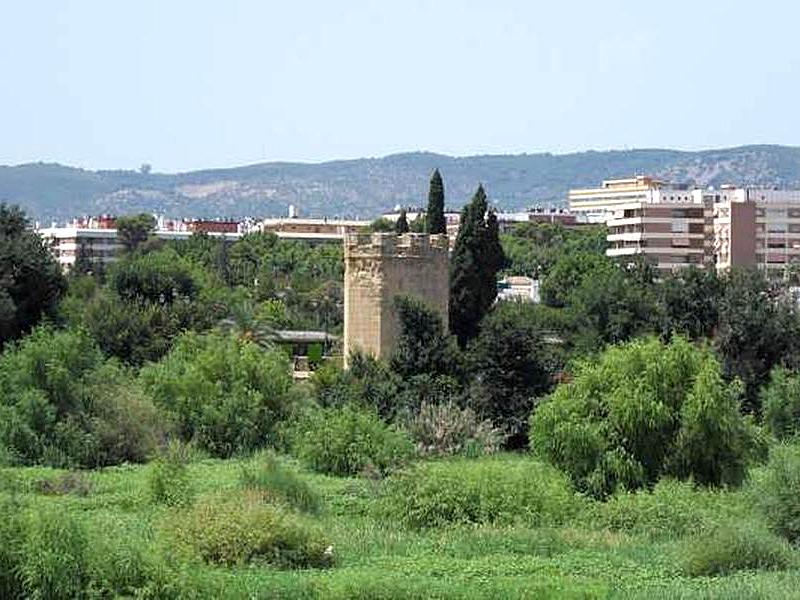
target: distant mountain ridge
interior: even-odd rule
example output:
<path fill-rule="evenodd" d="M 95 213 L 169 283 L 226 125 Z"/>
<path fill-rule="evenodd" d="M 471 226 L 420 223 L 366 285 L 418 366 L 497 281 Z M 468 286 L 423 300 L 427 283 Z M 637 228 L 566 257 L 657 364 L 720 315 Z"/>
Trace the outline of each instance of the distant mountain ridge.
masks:
<path fill-rule="evenodd" d="M 174 217 L 223 217 L 268 216 L 285 215 L 289 204 L 295 204 L 304 216 L 341 216 L 371 218 L 399 204 L 420 206 L 426 203 L 428 178 L 433 168 L 439 168 L 444 178 L 448 207 L 460 208 L 469 198 L 480 181 L 486 186 L 490 199 L 504 209 L 519 209 L 538 204 L 563 204 L 568 188 L 596 186 L 602 179 L 648 173 L 666 179 L 706 186 L 727 183 L 800 188 L 800 147 L 753 145 L 733 148 L 691 152 L 660 149 L 592 151 L 559 155 L 550 154 L 486 155 L 455 157 L 424 152 L 393 154 L 385 157 L 334 161 L 313 164 L 276 162 L 172 174 L 146 173 L 135 171 L 92 171 L 49 163 L 0 166 L 0 200 L 21 205 L 32 218 L 45 222 L 87 214 L 149 212 Z"/>

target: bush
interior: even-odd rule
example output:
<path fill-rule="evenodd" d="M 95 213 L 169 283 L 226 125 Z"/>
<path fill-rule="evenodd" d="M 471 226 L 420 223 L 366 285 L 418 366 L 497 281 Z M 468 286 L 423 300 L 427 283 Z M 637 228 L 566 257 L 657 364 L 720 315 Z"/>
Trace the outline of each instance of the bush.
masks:
<path fill-rule="evenodd" d="M 188 471 L 189 453 L 188 447 L 176 441 L 171 441 L 162 452 L 158 459 L 153 462 L 149 474 L 148 484 L 152 502 L 169 506 L 183 506 L 189 504 L 193 498 L 193 491 Z"/>
<path fill-rule="evenodd" d="M 228 457 L 237 453 L 252 451 L 268 444 L 277 426 L 290 412 L 289 393 L 291 386 L 291 373 L 287 356 L 278 349 L 264 351 L 257 344 L 215 334 L 201 335 L 186 332 L 177 342 L 170 354 L 158 364 L 151 364 L 141 370 L 141 378 L 147 390 L 151 392 L 157 405 L 173 416 L 178 433 L 184 441 L 196 441 L 200 447 L 217 457 Z"/>
<path fill-rule="evenodd" d="M 4 392 L 0 400 L 0 443 L 11 462 L 22 464 L 42 463 L 57 467 L 92 467 L 118 463 L 126 460 L 141 461 L 149 454 L 154 436 L 161 428 L 151 400 L 133 385 L 129 373 L 112 361 L 106 360 L 87 334 L 81 331 L 55 331 L 41 327 L 0 357 L 0 388 Z"/>
<path fill-rule="evenodd" d="M 388 425 L 373 410 L 349 404 L 342 407 L 314 410 L 305 414 L 290 432 L 292 452 L 316 471 L 334 475 L 355 475 L 367 469 L 375 469 L 381 473 L 385 473 L 406 461 L 413 454 L 413 445 L 406 433 Z"/>
<path fill-rule="evenodd" d="M 689 541 L 683 549 L 682 568 L 689 576 L 701 576 L 722 575 L 741 570 L 780 570 L 792 568 L 798 563 L 788 543 L 762 528 L 746 522 L 733 525 L 721 526 L 709 534 L 697 537 Z"/>
<path fill-rule="evenodd" d="M 322 506 L 322 498 L 315 489 L 294 470 L 286 466 L 273 454 L 266 454 L 260 458 L 254 466 L 245 467 L 241 474 L 241 482 L 244 488 L 260 491 L 270 498 L 276 499 L 304 512 L 318 513 Z"/>
<path fill-rule="evenodd" d="M 369 355 L 353 352 L 350 357 L 350 364 L 348 370 L 343 370 L 332 363 L 325 365 L 316 371 L 311 381 L 320 405 L 326 408 L 343 406 L 350 403 L 362 405 L 375 410 L 383 418 L 389 420 L 395 417 L 399 409 L 398 397 L 402 384 L 400 377 L 389 368 L 388 364 Z"/>
<path fill-rule="evenodd" d="M 754 487 L 754 500 L 767 521 L 772 530 L 793 542 L 800 541 L 800 446 L 781 445 L 773 448 L 769 462 L 761 480 Z"/>
<path fill-rule="evenodd" d="M 738 408 L 739 386 L 722 381 L 719 363 L 708 349 L 697 348 L 681 337 L 676 337 L 666 346 L 656 339 L 639 340 L 607 349 L 597 361 L 580 363 L 572 383 L 560 385 L 539 407 L 531 418 L 531 440 L 534 451 L 569 474 L 577 488 L 596 497 L 605 497 L 617 489 L 634 489 L 653 485 L 663 476 L 690 478 L 704 485 L 737 485 L 744 479 L 746 460 L 754 454 L 753 430 L 741 415 Z"/>
<path fill-rule="evenodd" d="M 420 463 L 389 478 L 386 483 L 385 494 L 378 509 L 385 518 L 416 528 L 438 527 L 453 524 L 473 523 L 484 524 L 506 524 L 518 522 L 539 526 L 561 523 L 580 508 L 581 501 L 572 491 L 566 478 L 548 465 L 527 459 L 514 459 L 507 456 L 501 458 L 486 458 L 477 460 L 457 459 Z"/>
<path fill-rule="evenodd" d="M 662 480 L 650 491 L 618 492 L 603 502 L 591 502 L 581 518 L 586 527 L 622 531 L 636 535 L 644 535 L 652 539 L 671 539 L 684 537 L 702 531 L 710 531 L 722 520 L 746 519 L 751 518 L 749 503 L 739 494 L 697 488 L 693 483 L 673 480 Z"/>
<path fill-rule="evenodd" d="M 98 446 L 96 464 L 100 466 L 120 464 L 126 462 L 142 463 L 152 457 L 168 428 L 165 422 L 165 417 L 157 409 L 150 398 L 136 381 L 129 378 L 118 376 L 111 369 L 104 384 L 102 380 L 92 386 L 91 391 L 93 417 L 90 427 Z"/>
<path fill-rule="evenodd" d="M 504 434 L 494 427 L 489 420 L 480 421 L 472 410 L 468 408 L 462 409 L 451 402 L 441 405 L 424 403 L 416 416 L 410 419 L 408 429 L 412 438 L 416 443 L 418 453 L 424 456 L 463 454 L 472 456 L 496 453 L 504 441 Z"/>
<path fill-rule="evenodd" d="M 800 431 L 800 376 L 781 367 L 772 370 L 769 383 L 762 389 L 760 401 L 763 409 L 764 423 L 770 433 L 779 440 L 786 440 L 796 436 Z"/>
<path fill-rule="evenodd" d="M 171 516 L 173 521 L 167 528 L 178 547 L 198 556 L 208 563 L 227 566 L 240 565 L 253 562 L 269 564 L 280 567 L 296 568 L 329 566 L 332 562 L 332 549 L 320 532 L 299 517 L 277 506 L 266 503 L 261 494 L 249 492 L 237 494 L 227 492 L 200 498 L 192 509 Z"/>
<path fill-rule="evenodd" d="M 25 591 L 27 597 L 42 598 L 75 598 L 85 596 L 90 580 L 87 554 L 88 540 L 83 524 L 62 509 L 51 508 L 31 515 L 27 527 L 27 535 L 23 545 L 20 572 Z"/>

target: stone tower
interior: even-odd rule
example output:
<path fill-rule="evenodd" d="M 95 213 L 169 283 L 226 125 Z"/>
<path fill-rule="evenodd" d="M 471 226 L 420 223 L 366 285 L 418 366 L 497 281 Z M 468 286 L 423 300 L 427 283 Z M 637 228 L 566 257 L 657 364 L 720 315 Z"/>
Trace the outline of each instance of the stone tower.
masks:
<path fill-rule="evenodd" d="M 379 358 L 388 358 L 393 352 L 399 332 L 399 321 L 394 309 L 394 298 L 399 295 L 413 296 L 421 300 L 429 307 L 439 312 L 446 328 L 448 323 L 449 261 L 448 239 L 446 235 L 372 233 L 372 234 L 346 234 L 344 244 L 345 274 L 344 301 L 344 356 L 346 365 L 351 351 L 360 350 Z"/>

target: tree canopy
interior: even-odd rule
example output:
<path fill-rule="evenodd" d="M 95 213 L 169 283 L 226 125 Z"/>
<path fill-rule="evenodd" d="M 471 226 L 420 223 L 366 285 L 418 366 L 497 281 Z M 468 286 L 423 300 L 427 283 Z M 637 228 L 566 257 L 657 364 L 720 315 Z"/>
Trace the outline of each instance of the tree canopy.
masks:
<path fill-rule="evenodd" d="M 0 350 L 6 342 L 18 338 L 27 332 L 44 317 L 51 317 L 55 315 L 59 301 L 66 289 L 67 284 L 59 266 L 39 235 L 28 229 L 28 223 L 23 212 L 17 207 L 0 204 Z"/>

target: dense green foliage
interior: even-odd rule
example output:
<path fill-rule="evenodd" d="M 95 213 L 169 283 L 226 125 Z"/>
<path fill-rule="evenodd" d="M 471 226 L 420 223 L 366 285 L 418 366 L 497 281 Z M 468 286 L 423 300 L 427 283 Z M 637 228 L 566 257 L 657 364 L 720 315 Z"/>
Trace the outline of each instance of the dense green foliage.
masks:
<path fill-rule="evenodd" d="M 776 367 L 771 373 L 769 382 L 762 388 L 760 403 L 763 408 L 763 414 L 764 424 L 771 434 L 779 440 L 791 439 L 800 433 L 800 376 L 781 367 Z"/>
<path fill-rule="evenodd" d="M 503 429 L 510 438 L 514 447 L 524 446 L 528 418 L 534 405 L 534 399 L 550 390 L 551 379 L 549 354 L 544 341 L 544 335 L 530 315 L 535 309 L 532 305 L 519 303 L 503 303 L 482 321 L 478 335 L 469 347 L 470 371 L 474 379 L 469 391 L 470 405 L 481 415 Z"/>
<path fill-rule="evenodd" d="M 372 410 L 347 404 L 339 408 L 318 409 L 305 414 L 292 428 L 290 435 L 293 453 L 316 471 L 336 475 L 351 475 L 372 471 L 385 473 L 399 466 L 411 456 L 413 447 L 407 434 L 388 425 Z"/>
<path fill-rule="evenodd" d="M 580 504 L 578 498 L 574 496 L 565 477 L 546 465 L 528 460 L 489 460 L 473 461 L 462 459 L 424 463 L 392 476 L 388 482 L 383 510 L 386 517 L 413 527 L 439 527 L 451 524 L 497 524 L 524 523 L 537 526 L 558 524 L 576 512 Z"/>
<path fill-rule="evenodd" d="M 326 550 L 329 544 L 320 531 L 306 523 L 302 519 L 278 506 L 267 503 L 258 493 L 224 493 L 199 498 L 194 506 L 176 516 L 176 522 L 171 522 L 166 526 L 179 548 L 195 554 L 209 564 L 232 566 L 253 562 L 287 568 L 328 566 L 332 561 L 332 557 Z"/>
<path fill-rule="evenodd" d="M 397 297 L 394 302 L 395 310 L 399 320 L 401 330 L 396 343 L 396 349 L 391 359 L 391 367 L 399 375 L 405 378 L 421 375 L 459 375 L 459 358 L 458 351 L 444 327 L 441 316 L 418 299 L 407 297 Z"/>
<path fill-rule="evenodd" d="M 707 576 L 722 575 L 740 570 L 785 570 L 797 567 L 797 558 L 787 543 L 769 532 L 765 528 L 748 524 L 729 524 L 717 528 L 712 532 L 695 538 L 686 543 L 686 547 L 682 557 L 683 569 L 691 576 Z"/>
<path fill-rule="evenodd" d="M 727 376 L 740 378 L 745 385 L 744 409 L 751 412 L 759 412 L 758 397 L 759 387 L 766 382 L 773 367 L 782 364 L 793 367 L 797 364 L 798 344 L 800 337 L 800 319 L 796 302 L 787 288 L 781 282 L 768 280 L 759 272 L 747 270 L 733 270 L 727 278 L 719 307 L 720 318 L 714 342 L 719 353 Z"/>
<path fill-rule="evenodd" d="M 26 333 L 44 317 L 51 317 L 55 315 L 58 302 L 66 287 L 66 282 L 57 264 L 41 238 L 34 232 L 29 230 L 25 214 L 17 208 L 0 203 L 0 351 L 8 341 L 14 340 Z"/>
<path fill-rule="evenodd" d="M 777 533 L 795 543 L 800 540 L 800 449 L 796 446 L 778 446 L 773 449 L 763 479 L 757 482 L 754 488 L 754 498 L 756 504 L 763 514 L 770 527 Z"/>
<path fill-rule="evenodd" d="M 289 393 L 291 377 L 286 355 L 278 350 L 264 351 L 256 345 L 216 334 L 201 335 L 188 332 L 180 338 L 171 352 L 162 362 L 144 367 L 141 372 L 141 380 L 158 405 L 175 420 L 177 432 L 184 441 L 196 441 L 199 446 L 216 456 L 229 456 L 268 445 L 277 425 L 288 415 L 291 409 Z"/>
<path fill-rule="evenodd" d="M 3 415 L 0 426 L 0 444 L 11 462 L 26 464 L 44 463 L 59 466 L 65 465 L 98 466 L 126 461 L 143 461 L 152 451 L 161 425 L 153 405 L 128 374 L 116 364 L 104 358 L 89 336 L 82 332 L 56 332 L 41 327 L 0 356 L 0 409 Z"/>
<path fill-rule="evenodd" d="M 501 236 L 501 241 L 508 260 L 507 271 L 514 275 L 524 275 L 537 279 L 543 279 L 562 258 L 577 254 L 583 256 L 589 254 L 602 256 L 607 246 L 606 237 L 607 232 L 604 226 L 592 226 L 570 229 L 558 223 L 523 223 L 515 226 L 511 232 Z"/>
<path fill-rule="evenodd" d="M 726 384 L 721 377 L 719 363 L 708 350 L 695 348 L 683 338 L 674 338 L 667 346 L 655 339 L 637 341 L 607 350 L 597 361 L 585 361 L 577 367 L 573 381 L 556 389 L 531 417 L 531 441 L 535 451 L 569 474 L 577 488 L 600 498 L 619 488 L 630 489 L 653 485 L 663 476 L 691 477 L 698 483 L 712 485 L 741 484 L 752 443 L 750 430 L 738 411 L 738 386 Z"/>

